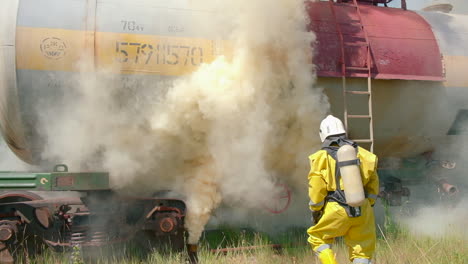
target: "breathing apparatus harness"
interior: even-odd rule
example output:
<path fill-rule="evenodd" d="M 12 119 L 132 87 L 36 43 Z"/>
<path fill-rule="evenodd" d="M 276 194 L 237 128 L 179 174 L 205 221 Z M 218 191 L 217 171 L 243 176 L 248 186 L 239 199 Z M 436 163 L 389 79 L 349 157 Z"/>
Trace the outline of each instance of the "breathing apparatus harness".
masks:
<path fill-rule="evenodd" d="M 345 210 L 349 217 L 357 217 L 361 216 L 361 207 L 353 207 L 347 204 L 344 192 L 340 187 L 340 177 L 341 179 L 340 167 L 344 166 L 353 165 L 355 164 L 359 166 L 361 161 L 359 159 L 342 162 L 338 162 L 337 155 L 338 149 L 342 146 L 346 145 L 350 145 L 356 149 L 356 154 L 358 146 L 357 143 L 353 141 L 348 139 L 343 135 L 337 136 L 331 136 L 325 139 L 322 145 L 322 149 L 327 151 L 328 154 L 336 161 L 335 174 L 335 179 L 336 191 L 329 191 L 327 196 L 325 199 L 326 202 L 330 201 L 334 201 L 341 205 Z"/>

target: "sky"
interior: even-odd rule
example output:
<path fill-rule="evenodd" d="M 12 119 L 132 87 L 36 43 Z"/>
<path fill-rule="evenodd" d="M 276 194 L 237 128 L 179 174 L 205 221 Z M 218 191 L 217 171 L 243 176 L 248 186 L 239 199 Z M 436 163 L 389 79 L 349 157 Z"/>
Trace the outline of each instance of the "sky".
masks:
<path fill-rule="evenodd" d="M 421 9 L 421 7 L 425 6 L 425 4 L 429 1 L 427 0 L 406 0 L 408 9 L 416 10 Z M 399 7 L 401 3 L 401 1 L 399 0 L 393 0 L 389 5 L 393 7 Z"/>
<path fill-rule="evenodd" d="M 454 8 L 451 13 L 467 14 L 468 12 L 468 7 L 467 0 L 406 0 L 408 9 L 415 10 L 420 10 L 424 7 L 425 7 L 431 3 L 451 3 L 454 7 Z M 389 4 L 389 6 L 396 7 L 400 7 L 402 1 L 398 0 L 392 0 L 394 1 Z"/>

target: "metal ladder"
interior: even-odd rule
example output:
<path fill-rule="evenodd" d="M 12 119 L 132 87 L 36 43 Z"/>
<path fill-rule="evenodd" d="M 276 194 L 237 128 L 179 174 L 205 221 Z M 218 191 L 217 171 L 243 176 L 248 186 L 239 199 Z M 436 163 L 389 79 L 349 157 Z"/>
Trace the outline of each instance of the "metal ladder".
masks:
<path fill-rule="evenodd" d="M 333 0 L 329 0 L 330 7 L 333 14 L 341 46 L 341 51 L 342 55 L 341 58 L 342 82 L 344 106 L 344 122 L 346 130 L 348 131 L 348 123 L 353 119 L 369 119 L 369 139 L 354 139 L 352 140 L 358 143 L 366 143 L 370 144 L 370 151 L 373 152 L 374 148 L 373 118 L 372 113 L 372 96 L 371 73 L 371 60 L 370 45 L 367 32 L 364 28 L 362 21 L 362 18 L 359 6 L 356 0 L 351 0 L 349 4 L 345 4 L 356 10 L 356 12 L 358 19 L 352 21 L 352 24 L 356 24 L 364 37 L 352 37 L 355 39 L 359 39 L 362 41 L 345 42 L 342 31 L 335 12 L 335 4 Z M 366 47 L 366 57 L 364 66 L 347 66 L 345 58 L 345 46 Z M 347 100 L 348 94 L 364 96 L 368 96 L 368 114 L 364 115 L 348 114 L 348 102 Z M 347 81 L 346 76 L 349 71 L 361 72 L 366 74 L 367 78 L 367 91 L 347 90 Z"/>

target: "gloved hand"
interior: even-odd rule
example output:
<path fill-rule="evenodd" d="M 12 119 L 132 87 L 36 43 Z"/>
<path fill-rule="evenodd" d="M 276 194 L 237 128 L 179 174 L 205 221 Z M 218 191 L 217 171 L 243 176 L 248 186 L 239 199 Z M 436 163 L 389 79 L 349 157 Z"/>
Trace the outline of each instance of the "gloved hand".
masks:
<path fill-rule="evenodd" d="M 322 216 L 323 212 L 322 214 L 322 211 L 312 211 L 312 217 L 314 224 L 317 224 Z"/>

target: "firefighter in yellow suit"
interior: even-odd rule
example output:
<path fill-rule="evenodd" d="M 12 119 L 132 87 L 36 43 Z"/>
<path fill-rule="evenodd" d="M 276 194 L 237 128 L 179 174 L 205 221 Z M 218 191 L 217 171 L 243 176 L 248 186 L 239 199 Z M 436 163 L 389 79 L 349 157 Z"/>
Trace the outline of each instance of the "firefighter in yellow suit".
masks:
<path fill-rule="evenodd" d="M 376 236 L 373 207 L 379 191 L 379 182 L 377 172 L 377 157 L 372 153 L 356 145 L 353 141 L 347 139 L 345 129 L 340 119 L 329 115 L 322 122 L 320 126 L 320 136 L 323 143 L 323 148 L 309 157 L 311 168 L 308 176 L 310 201 L 309 206 L 312 211 L 315 224 L 308 229 L 308 241 L 314 251 L 318 256 L 322 264 L 337 264 L 335 257 L 331 248 L 334 238 L 342 236 L 349 249 L 349 258 L 354 263 L 370 264 L 372 256 L 375 250 Z M 338 148 L 346 143 L 356 147 L 358 156 L 362 182 L 366 196 L 364 203 L 358 208 L 347 205 L 343 193 L 343 181 L 335 175 L 337 169 L 336 153 Z M 340 187 L 337 192 L 337 180 Z"/>

